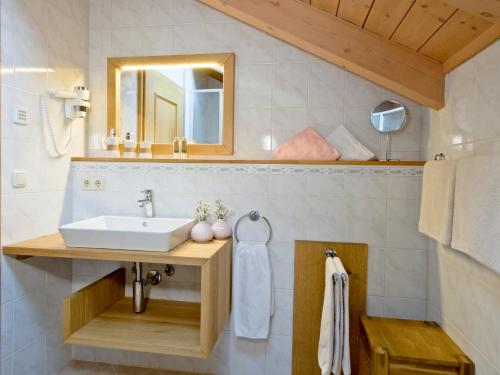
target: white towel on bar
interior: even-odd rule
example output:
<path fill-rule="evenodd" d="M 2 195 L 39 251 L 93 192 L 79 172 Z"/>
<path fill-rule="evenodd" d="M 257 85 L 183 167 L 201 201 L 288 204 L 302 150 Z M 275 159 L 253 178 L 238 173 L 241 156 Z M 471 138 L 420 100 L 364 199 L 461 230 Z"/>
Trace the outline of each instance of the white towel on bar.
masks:
<path fill-rule="evenodd" d="M 490 155 L 486 156 L 479 156 L 463 159 L 458 161 L 453 226 L 452 247 L 465 253 L 494 271 L 500 274 L 500 156 Z"/>
<path fill-rule="evenodd" d="M 318 362 L 322 375 L 330 375 L 335 354 L 340 349 L 339 336 L 339 332 L 340 324 L 339 320 L 340 308 L 340 298 L 339 294 L 340 290 L 339 275 L 332 257 L 327 257 L 325 264 L 325 287 L 320 332 L 320 336 L 318 348 Z"/>
<path fill-rule="evenodd" d="M 450 245 L 452 234 L 453 212 L 455 188 L 456 168 L 457 162 L 453 160 L 442 160 L 440 161 L 433 161 L 426 163 L 424 167 L 420 216 L 419 225 L 419 231 L 445 245 Z"/>
<path fill-rule="evenodd" d="M 240 242 L 237 246 L 234 261 L 233 284 L 233 300 L 234 322 L 235 335 L 239 337 L 253 339 L 264 339 L 268 338 L 270 329 L 270 319 L 274 312 L 274 299 L 272 287 L 272 280 L 270 259 L 268 249 L 265 243 L 261 243 Z"/>
<path fill-rule="evenodd" d="M 341 290 L 342 300 L 341 307 L 342 325 L 341 329 L 342 339 L 342 353 L 341 368 L 337 370 L 340 375 L 340 369 L 344 375 L 351 375 L 350 348 L 350 343 L 349 336 L 350 332 L 349 325 L 349 276 L 340 258 L 336 257 L 334 259 L 336 267 L 341 277 Z M 333 371 L 335 375 L 337 372 Z"/>

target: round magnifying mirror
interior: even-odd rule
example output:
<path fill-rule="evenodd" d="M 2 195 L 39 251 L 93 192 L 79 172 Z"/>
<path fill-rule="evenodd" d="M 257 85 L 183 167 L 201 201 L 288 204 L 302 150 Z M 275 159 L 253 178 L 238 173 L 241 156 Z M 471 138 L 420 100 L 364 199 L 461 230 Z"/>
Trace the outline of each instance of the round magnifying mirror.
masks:
<path fill-rule="evenodd" d="M 389 152 L 390 134 L 403 128 L 407 120 L 407 112 L 405 107 L 397 101 L 393 100 L 388 100 L 382 102 L 374 108 L 371 114 L 371 124 L 377 131 L 386 135 L 386 151 L 385 149 L 386 160 L 389 160 Z"/>

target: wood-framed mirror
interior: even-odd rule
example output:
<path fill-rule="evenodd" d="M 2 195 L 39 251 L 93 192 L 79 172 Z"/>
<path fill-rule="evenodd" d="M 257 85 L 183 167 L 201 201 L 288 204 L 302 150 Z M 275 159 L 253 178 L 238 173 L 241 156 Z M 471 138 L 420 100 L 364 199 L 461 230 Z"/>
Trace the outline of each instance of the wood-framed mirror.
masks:
<path fill-rule="evenodd" d="M 107 101 L 108 107 L 107 124 L 107 133 L 116 128 L 117 135 L 123 139 L 126 133 L 131 133 L 134 140 L 152 142 L 152 151 L 154 155 L 171 155 L 173 151 L 172 142 L 175 137 L 186 137 L 188 141 L 188 155 L 233 155 L 234 131 L 234 105 L 235 57 L 233 53 L 212 54 L 180 55 L 141 57 L 118 57 L 108 58 L 107 73 Z"/>

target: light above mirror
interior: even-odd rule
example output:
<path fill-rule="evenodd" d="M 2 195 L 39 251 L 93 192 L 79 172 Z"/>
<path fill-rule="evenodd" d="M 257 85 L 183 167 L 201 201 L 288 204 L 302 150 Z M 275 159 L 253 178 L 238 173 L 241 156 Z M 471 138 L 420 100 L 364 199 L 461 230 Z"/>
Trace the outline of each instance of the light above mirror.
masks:
<path fill-rule="evenodd" d="M 172 153 L 172 143 L 175 137 L 188 139 L 188 154 L 201 155 L 227 155 L 233 153 L 234 54 L 213 54 L 211 55 L 195 55 L 148 57 L 114 58 L 108 59 L 108 132 L 114 127 L 122 138 L 128 132 L 135 139 L 152 143 L 153 154 L 167 155 Z"/>
<path fill-rule="evenodd" d="M 223 66 L 215 63 L 200 63 L 198 64 L 172 64 L 150 65 L 126 65 L 121 67 L 121 71 L 128 71 L 149 70 L 175 69 L 191 69 L 210 68 L 219 69 L 223 70 Z"/>

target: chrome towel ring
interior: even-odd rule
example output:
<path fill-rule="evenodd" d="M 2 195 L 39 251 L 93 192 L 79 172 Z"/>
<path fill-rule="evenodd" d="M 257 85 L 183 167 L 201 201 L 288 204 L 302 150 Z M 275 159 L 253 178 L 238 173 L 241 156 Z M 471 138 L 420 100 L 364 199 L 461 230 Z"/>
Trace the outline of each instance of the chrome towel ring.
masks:
<path fill-rule="evenodd" d="M 237 242 L 240 242 L 237 234 L 238 228 L 239 225 L 242 220 L 248 217 L 251 221 L 256 221 L 260 219 L 264 220 L 266 223 L 269 229 L 269 236 L 266 245 L 269 245 L 272 239 L 273 234 L 271 225 L 268 219 L 257 211 L 255 210 L 251 210 L 250 212 L 240 217 L 237 221 L 235 225 L 234 232 L 234 236 Z"/>

